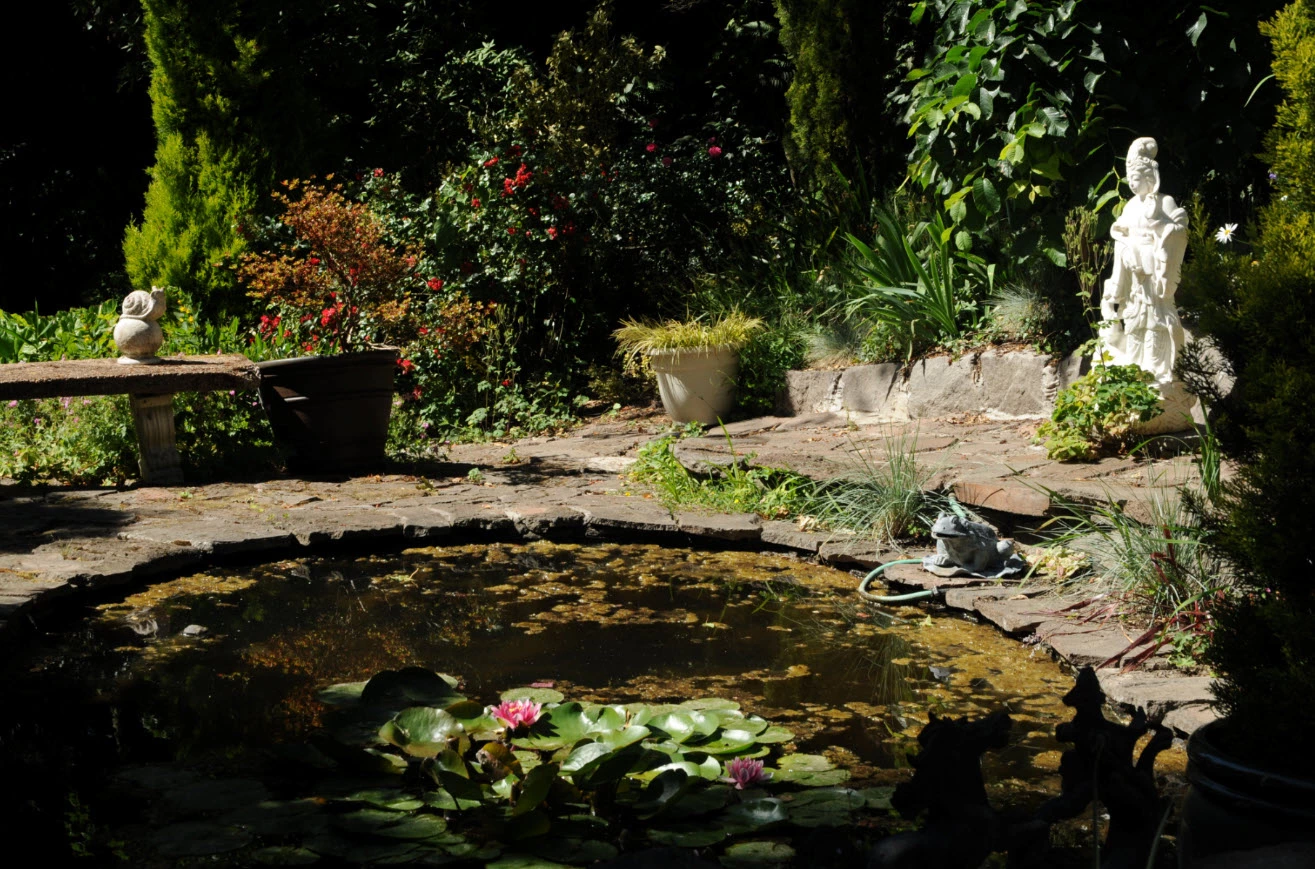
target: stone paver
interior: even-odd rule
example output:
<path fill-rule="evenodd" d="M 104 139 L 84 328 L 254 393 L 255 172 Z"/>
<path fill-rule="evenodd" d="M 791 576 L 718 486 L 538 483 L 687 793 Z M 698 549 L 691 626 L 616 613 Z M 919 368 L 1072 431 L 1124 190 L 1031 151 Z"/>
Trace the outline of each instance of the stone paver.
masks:
<path fill-rule="evenodd" d="M 0 640 L 13 639 L 18 631 L 2 629 L 44 605 L 81 590 L 137 582 L 227 559 L 323 550 L 333 546 L 397 546 L 446 539 L 626 538 L 791 551 L 858 573 L 907 555 L 877 543 L 745 515 L 668 509 L 623 475 L 639 448 L 663 432 L 665 419 L 651 414 L 638 419 L 604 419 L 563 436 L 451 447 L 444 461 L 412 473 L 350 478 L 116 489 L 29 488 L 0 483 Z M 818 479 L 884 463 L 888 446 L 913 445 L 923 466 L 935 471 L 930 485 L 953 490 L 961 501 L 1014 524 L 1033 524 L 1056 509 L 1047 490 L 1072 498 L 1098 499 L 1111 492 L 1131 507 L 1172 496 L 1172 486 L 1196 470 L 1187 458 L 1139 461 L 1112 459 L 1081 466 L 1055 465 L 1030 441 L 1037 419 L 984 419 L 980 414 L 903 423 L 856 410 L 800 407 L 805 415 L 747 420 L 720 429 L 680 444 L 681 460 L 713 474 L 735 455 L 756 465 L 785 466 Z M 935 579 L 915 566 L 889 568 L 882 580 L 894 592 L 938 586 L 947 606 L 971 613 L 1079 665 L 1109 658 L 1137 627 L 1083 621 L 1088 610 L 1060 611 L 1082 600 L 1009 584 L 981 586 Z M 1211 717 L 1208 679 L 1161 670 L 1123 674 L 1111 667 L 1100 674 L 1111 700 L 1162 717 L 1180 732 L 1189 732 Z M 883 371 L 855 373 L 873 396 Z M 1030 407 L 1031 397 L 1010 398 L 1012 412 Z M 482 484 L 467 479 L 470 468 L 480 468 Z"/>

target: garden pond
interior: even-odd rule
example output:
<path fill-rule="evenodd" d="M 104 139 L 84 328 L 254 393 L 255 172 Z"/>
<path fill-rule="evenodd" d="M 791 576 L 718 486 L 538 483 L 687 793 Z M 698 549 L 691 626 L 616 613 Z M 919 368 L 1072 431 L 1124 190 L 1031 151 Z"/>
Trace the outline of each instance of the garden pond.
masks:
<path fill-rule="evenodd" d="M 292 560 L 178 578 L 65 617 L 4 663 L 0 767 L 7 789 L 3 814 L 48 851 L 123 856 L 138 866 L 287 864 L 489 864 L 503 867 L 586 863 L 652 847 L 696 847 L 726 865 L 853 865 L 865 842 L 907 825 L 888 810 L 891 788 L 908 777 L 917 734 L 930 715 L 977 716 L 1004 707 L 1014 720 L 1010 745 L 983 758 L 991 802 L 1029 809 L 1057 791 L 1060 752 L 1053 726 L 1071 715 L 1059 700 L 1073 682 L 1050 658 L 969 619 L 908 607 L 879 610 L 860 603 L 850 574 L 781 556 L 630 545 L 537 543 L 414 548 L 399 555 Z M 519 701 L 541 720 L 513 728 L 489 712 L 499 701 Z M 1159 769 L 1181 770 L 1181 750 L 1164 754 Z"/>

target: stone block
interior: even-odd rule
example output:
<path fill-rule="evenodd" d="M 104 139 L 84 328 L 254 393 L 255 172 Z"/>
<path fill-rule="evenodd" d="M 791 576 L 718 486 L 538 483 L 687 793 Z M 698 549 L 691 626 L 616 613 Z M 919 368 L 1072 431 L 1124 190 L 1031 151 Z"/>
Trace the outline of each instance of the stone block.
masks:
<path fill-rule="evenodd" d="M 900 372 L 900 367 L 892 362 L 883 364 L 854 366 L 846 369 L 841 373 L 839 384 L 840 409 L 861 413 L 870 413 L 893 419 L 909 419 L 908 398 Z"/>
<path fill-rule="evenodd" d="M 675 517 L 678 528 L 683 533 L 699 537 L 740 542 L 761 540 L 762 520 L 755 514 L 710 514 L 681 511 Z"/>
<path fill-rule="evenodd" d="M 1022 591 L 1015 585 L 1007 586 L 976 586 L 946 589 L 944 596 L 945 604 L 951 608 L 968 611 L 976 611 L 978 602 L 1013 598 L 1020 595 L 1023 601 L 1035 594 L 1040 594 L 1039 590 Z"/>
<path fill-rule="evenodd" d="M 450 503 L 431 507 L 432 511 L 451 528 L 454 533 L 468 532 L 483 533 L 511 533 L 514 529 L 514 523 L 501 506 L 489 503 L 477 504 Z"/>
<path fill-rule="evenodd" d="M 1114 625 L 1091 624 L 1062 620 L 1043 623 L 1037 631 L 1042 640 L 1077 670 L 1085 666 L 1097 667 L 1127 648 L 1131 638 Z M 1136 655 L 1139 649 L 1131 651 L 1128 655 Z"/>
<path fill-rule="evenodd" d="M 964 480 L 953 484 L 953 493 L 960 502 L 968 505 L 1016 515 L 1038 517 L 1045 516 L 1050 506 L 1049 496 L 1018 482 Z"/>
<path fill-rule="evenodd" d="M 539 539 L 544 537 L 563 536 L 583 531 L 585 515 L 578 510 L 556 505 L 517 504 L 506 509 L 506 514 L 521 535 L 529 539 Z"/>
<path fill-rule="evenodd" d="M 1026 635 L 1034 633 L 1045 621 L 1053 619 L 1053 615 L 1045 610 L 1050 609 L 1052 605 L 1036 600 L 991 599 L 979 598 L 975 603 L 975 608 L 980 616 L 994 624 L 1004 632 L 1015 635 Z"/>
<path fill-rule="evenodd" d="M 1097 671 L 1101 686 L 1110 701 L 1127 707 L 1143 709 L 1151 720 L 1160 720 L 1168 713 L 1179 708 L 1212 703 L 1214 699 L 1211 689 L 1211 678 L 1204 676 L 1186 676 L 1169 672 L 1151 672 L 1137 671 L 1122 673 L 1113 668 Z"/>
<path fill-rule="evenodd" d="M 793 416 L 831 411 L 839 408 L 839 386 L 842 372 L 834 371 L 803 370 L 786 372 L 786 382 L 784 388 L 778 393 L 774 412 L 782 416 Z"/>
<path fill-rule="evenodd" d="M 205 555 L 219 557 L 290 548 L 296 539 L 290 531 L 270 524 L 238 521 L 227 516 L 217 515 L 196 517 L 176 517 L 168 519 L 154 519 L 136 523 L 120 532 L 118 536 L 122 540 L 154 542 L 179 547 L 189 547 Z"/>
<path fill-rule="evenodd" d="M 980 391 L 984 413 L 995 418 L 1028 418 L 1049 416 L 1051 409 L 1045 393 L 1046 370 L 1052 361 L 1049 356 L 1027 351 L 1014 351 L 1006 353 L 985 352 L 979 358 L 977 385 Z"/>
<path fill-rule="evenodd" d="M 1169 711 L 1165 716 L 1162 723 L 1180 735 L 1189 736 L 1198 729 L 1218 719 L 1220 715 L 1212 706 L 1205 704 L 1191 704 L 1179 707 Z"/>
<path fill-rule="evenodd" d="M 817 553 L 825 542 L 829 539 L 829 535 L 810 531 L 801 531 L 795 523 L 776 520 L 770 520 L 762 522 L 761 539 L 764 544 L 785 547 L 807 553 Z"/>
<path fill-rule="evenodd" d="M 870 570 L 882 564 L 900 557 L 899 553 L 893 552 L 886 546 L 876 541 L 852 538 L 836 537 L 827 540 L 820 545 L 818 552 L 819 558 L 825 563 L 841 567 L 856 566 Z"/>
<path fill-rule="evenodd" d="M 293 532 L 299 545 L 308 546 L 365 539 L 378 540 L 404 537 L 404 521 L 392 512 L 367 505 L 357 505 L 324 507 L 320 502 L 290 510 L 279 523 Z"/>
<path fill-rule="evenodd" d="M 669 512 L 659 505 L 646 500 L 614 496 L 595 496 L 581 499 L 575 506 L 584 512 L 585 530 L 601 534 L 622 533 L 661 534 L 676 534 L 679 529 Z"/>

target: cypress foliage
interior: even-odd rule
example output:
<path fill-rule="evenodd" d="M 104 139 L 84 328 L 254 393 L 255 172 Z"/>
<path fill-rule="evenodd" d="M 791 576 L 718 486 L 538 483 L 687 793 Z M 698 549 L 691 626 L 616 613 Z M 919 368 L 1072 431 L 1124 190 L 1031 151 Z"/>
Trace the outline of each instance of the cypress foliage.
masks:
<path fill-rule="evenodd" d="M 785 142 L 788 161 L 798 181 L 825 186 L 833 176 L 832 163 L 851 176 L 861 167 L 886 174 L 895 155 L 890 143 L 901 144 L 896 117 L 888 111 L 885 96 L 903 71 L 896 68 L 896 52 L 900 42 L 911 30 L 905 4 L 876 0 L 776 0 L 781 41 L 795 69 L 786 97 L 789 109 L 789 133 Z"/>
<path fill-rule="evenodd" d="M 236 310 L 244 303 L 231 269 L 223 266 L 245 248 L 239 222 L 263 204 L 277 177 L 301 172 L 306 166 L 306 137 L 320 127 L 313 102 L 305 97 L 297 70 L 289 69 L 290 52 L 280 53 L 278 29 L 287 27 L 276 10 L 262 11 L 257 4 L 235 0 L 201 3 L 184 0 L 143 0 L 146 44 L 152 67 L 150 94 L 158 144 L 141 225 L 129 226 L 123 241 L 128 273 L 134 287 L 167 284 L 180 287 L 198 299 L 206 313 Z"/>

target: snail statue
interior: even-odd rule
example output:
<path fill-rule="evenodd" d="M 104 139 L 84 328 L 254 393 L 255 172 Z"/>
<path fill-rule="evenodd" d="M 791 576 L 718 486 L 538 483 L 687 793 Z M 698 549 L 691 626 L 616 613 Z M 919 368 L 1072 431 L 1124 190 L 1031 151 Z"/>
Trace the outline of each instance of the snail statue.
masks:
<path fill-rule="evenodd" d="M 123 301 L 121 316 L 113 331 L 113 338 L 121 354 L 118 360 L 119 364 L 152 364 L 162 361 L 155 355 L 163 342 L 163 333 L 158 321 L 165 313 L 166 307 L 165 290 L 154 286 L 150 292 L 139 290 L 129 293 Z"/>

